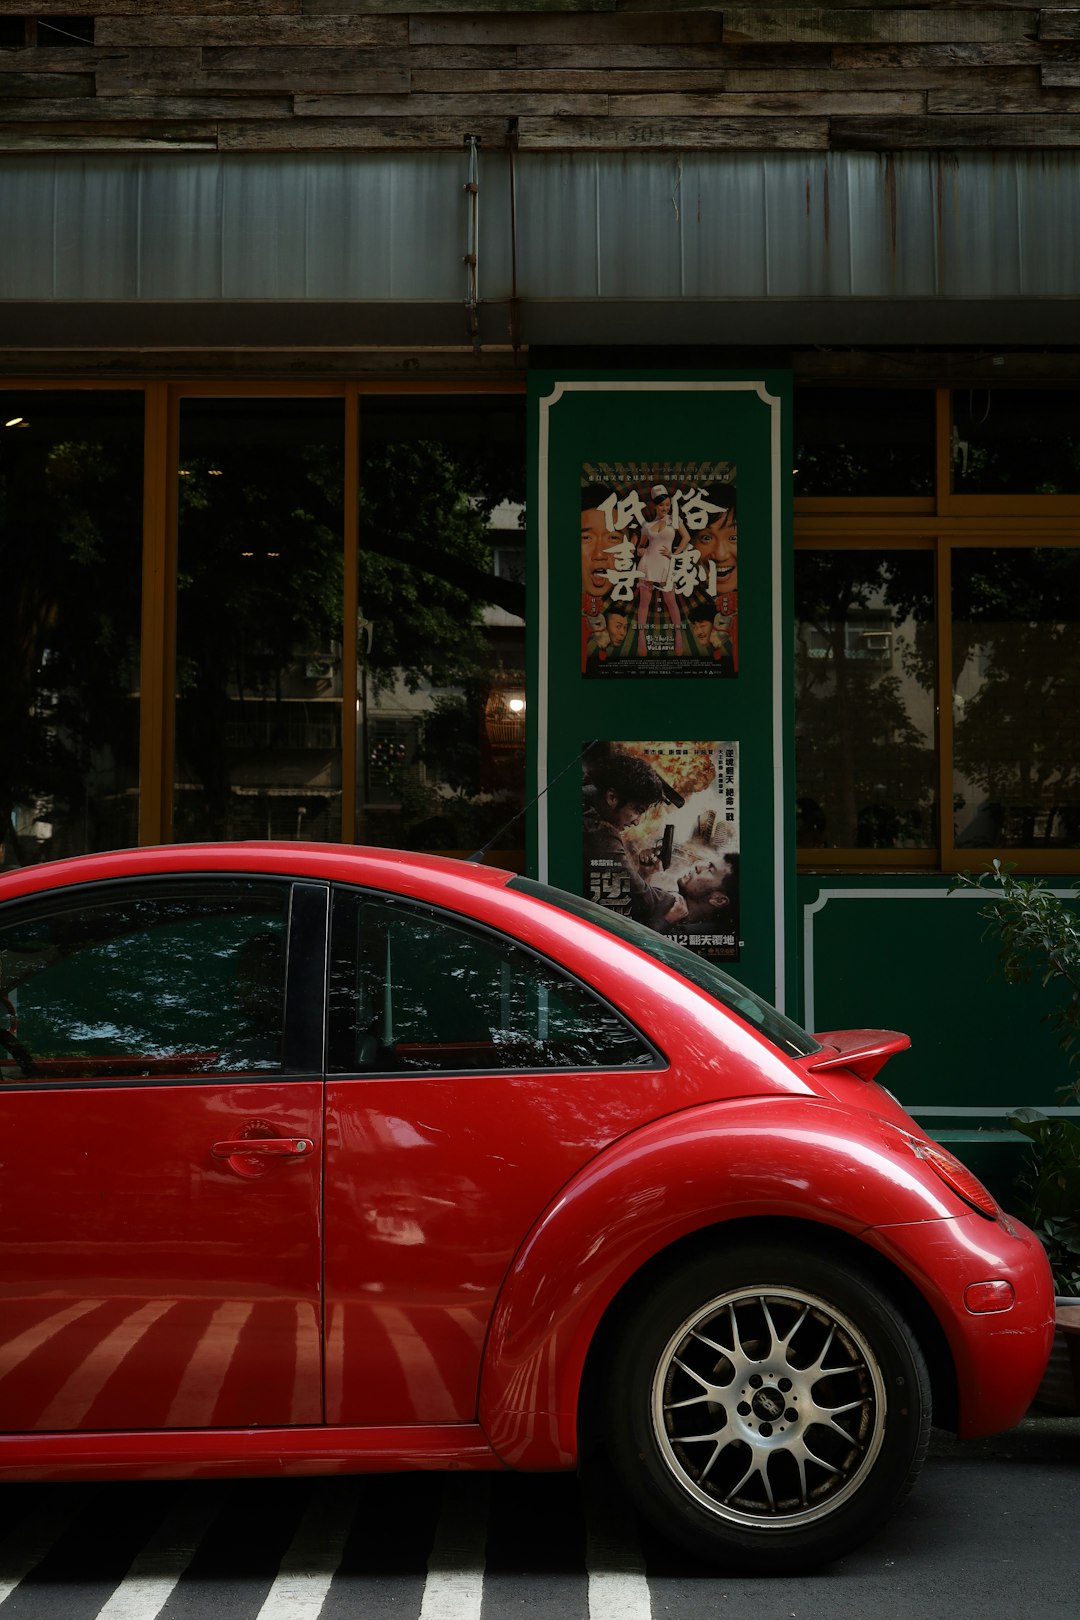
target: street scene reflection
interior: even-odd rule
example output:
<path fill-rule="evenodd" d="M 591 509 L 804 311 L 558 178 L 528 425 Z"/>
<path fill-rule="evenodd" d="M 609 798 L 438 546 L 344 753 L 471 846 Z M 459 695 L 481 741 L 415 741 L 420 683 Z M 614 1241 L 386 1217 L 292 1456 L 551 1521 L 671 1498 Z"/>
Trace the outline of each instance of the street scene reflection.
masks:
<path fill-rule="evenodd" d="M 12 866 L 137 843 L 139 797 L 139 630 L 142 533 L 142 392 L 34 392 L 0 394 L 0 738 L 0 866 Z"/>
<path fill-rule="evenodd" d="M 934 847 L 937 839 L 935 765 L 933 558 L 928 551 L 818 550 L 796 554 L 796 725 L 797 839 L 801 847 L 885 849 Z"/>
<path fill-rule="evenodd" d="M 957 845 L 967 848 L 1038 846 L 1074 847 L 1080 838 L 1080 761 L 1077 756 L 1075 695 L 1080 663 L 1080 549 L 1040 547 L 956 549 L 952 561 L 953 648 L 954 801 Z"/>
<path fill-rule="evenodd" d="M 174 832 L 176 839 L 269 838 L 336 840 L 340 837 L 341 635 L 343 604 L 343 505 L 344 407 L 340 399 L 183 400 L 180 418 Z"/>

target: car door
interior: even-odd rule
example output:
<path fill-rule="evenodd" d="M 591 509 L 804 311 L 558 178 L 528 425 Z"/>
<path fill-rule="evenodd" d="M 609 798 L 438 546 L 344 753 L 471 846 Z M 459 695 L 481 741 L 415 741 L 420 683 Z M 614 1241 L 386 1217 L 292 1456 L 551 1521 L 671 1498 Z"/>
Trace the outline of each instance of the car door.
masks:
<path fill-rule="evenodd" d="M 224 1427 L 321 1422 L 320 1207 L 322 1134 L 321 997 L 327 890 L 280 880 L 212 877 L 92 885 L 8 906 L 0 915 L 0 1282 L 0 1432 Z"/>
<path fill-rule="evenodd" d="M 504 935 L 423 905 L 341 889 L 333 895 L 326 1135 L 326 1421 L 339 1424 L 448 1423 L 474 1419 L 483 1344 L 496 1295 L 511 1259 L 536 1218 L 578 1168 L 611 1140 L 661 1109 L 666 1062 L 620 1015 L 585 986 Z"/>

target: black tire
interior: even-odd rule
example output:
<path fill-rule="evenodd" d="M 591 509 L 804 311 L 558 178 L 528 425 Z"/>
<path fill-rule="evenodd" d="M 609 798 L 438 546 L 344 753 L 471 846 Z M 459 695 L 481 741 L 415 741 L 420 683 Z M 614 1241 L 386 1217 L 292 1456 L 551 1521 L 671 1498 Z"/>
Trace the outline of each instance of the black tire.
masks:
<path fill-rule="evenodd" d="M 930 1379 L 916 1337 L 889 1298 L 857 1269 L 798 1246 L 763 1244 L 710 1254 L 684 1264 L 640 1300 L 618 1343 L 608 1388 L 607 1434 L 613 1463 L 641 1512 L 662 1534 L 697 1555 L 744 1572 L 775 1572 L 811 1568 L 846 1553 L 875 1531 L 910 1488 L 926 1455 L 931 1421 Z"/>

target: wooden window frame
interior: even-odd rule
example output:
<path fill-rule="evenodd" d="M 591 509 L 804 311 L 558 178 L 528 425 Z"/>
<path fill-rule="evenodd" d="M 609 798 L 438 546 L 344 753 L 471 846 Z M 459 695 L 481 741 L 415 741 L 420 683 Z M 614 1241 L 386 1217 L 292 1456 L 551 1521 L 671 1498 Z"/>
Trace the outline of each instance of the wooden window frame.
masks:
<path fill-rule="evenodd" d="M 144 845 L 170 842 L 174 743 L 176 567 L 180 401 L 190 398 L 341 398 L 344 403 L 344 489 L 343 716 L 356 706 L 357 562 L 361 541 L 358 501 L 363 399 L 368 396 L 524 395 L 526 379 L 358 379 L 341 381 L 236 379 L 58 378 L 3 378 L 4 390 L 144 393 L 143 593 L 141 662 L 139 842 Z M 934 549 L 938 603 L 948 601 L 951 550 L 963 546 L 1080 546 L 1080 496 L 967 496 L 951 491 L 951 388 L 935 390 L 936 497 L 794 497 L 794 548 L 863 549 L 875 540 L 888 548 Z M 1002 850 L 956 850 L 950 827 L 942 825 L 940 847 L 930 851 L 799 850 L 799 870 L 956 870 L 960 865 L 982 865 Z M 939 804 L 952 802 L 952 704 L 941 705 L 940 693 L 951 688 L 951 614 L 938 612 L 937 745 Z M 341 838 L 352 842 L 356 823 L 356 728 L 342 724 Z M 1016 847 L 1003 852 L 1023 871 L 1055 873 L 1076 864 L 1069 849 L 1046 851 Z"/>
<path fill-rule="evenodd" d="M 938 508 L 942 515 L 990 518 L 1022 517 L 1025 521 L 1044 519 L 1053 522 L 1067 516 L 1080 517 L 1080 494 L 1064 495 L 1014 494 L 996 496 L 955 493 L 952 488 L 952 388 L 937 389 L 936 422 Z M 1011 386 L 1009 392 L 1024 392 L 1023 385 Z"/>
<path fill-rule="evenodd" d="M 435 398 L 465 394 L 472 396 L 525 395 L 525 377 L 489 379 L 348 379 L 339 381 L 235 378 L 174 380 L 139 377 L 102 379 L 57 377 L 0 377 L 0 387 L 5 391 L 69 393 L 119 391 L 144 395 L 143 514 L 140 700 L 139 845 L 171 843 L 175 746 L 175 680 L 180 410 L 184 399 L 340 398 L 344 407 L 344 557 L 341 764 L 342 777 L 340 838 L 344 844 L 356 840 L 357 728 L 343 719 L 357 711 L 357 672 L 358 559 L 360 546 L 359 479 L 362 448 L 362 402 L 365 397 L 396 395 Z"/>
<path fill-rule="evenodd" d="M 1053 874 L 1074 868 L 1080 852 L 1063 846 L 1047 850 L 1016 846 L 982 849 L 956 846 L 951 817 L 942 810 L 952 802 L 953 777 L 951 563 L 953 550 L 980 547 L 1020 549 L 1054 546 L 1080 549 L 1080 496 L 957 496 L 951 492 L 951 389 L 935 390 L 937 496 L 929 501 L 911 499 L 800 497 L 794 499 L 794 544 L 796 551 L 825 549 L 864 550 L 869 548 L 933 550 L 935 561 L 936 649 L 935 716 L 939 843 L 931 850 L 798 849 L 797 864 L 800 872 L 912 871 L 953 872 L 965 869 L 980 870 L 1002 855 L 1023 872 Z"/>

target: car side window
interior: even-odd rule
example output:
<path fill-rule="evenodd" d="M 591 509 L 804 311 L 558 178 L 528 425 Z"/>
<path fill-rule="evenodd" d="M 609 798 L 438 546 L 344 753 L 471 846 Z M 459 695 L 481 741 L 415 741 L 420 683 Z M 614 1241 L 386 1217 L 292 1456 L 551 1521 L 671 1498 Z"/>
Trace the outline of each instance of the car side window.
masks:
<path fill-rule="evenodd" d="M 238 880 L 200 883 L 157 893 L 130 886 L 105 899 L 22 908 L 12 921 L 0 924 L 0 1079 L 21 1081 L 162 1078 L 203 1073 L 279 1073 L 282 1065 L 289 885 Z"/>
<path fill-rule="evenodd" d="M 330 1072 L 512 1070 L 654 1066 L 661 1061 L 635 1029 L 591 991 L 507 937 L 424 906 L 339 889 L 334 897 L 331 943 L 329 1065 Z"/>

